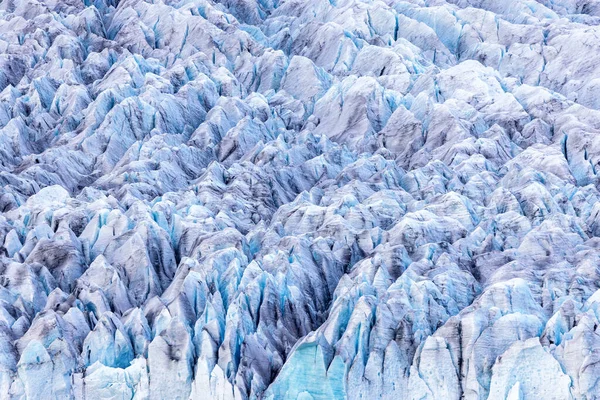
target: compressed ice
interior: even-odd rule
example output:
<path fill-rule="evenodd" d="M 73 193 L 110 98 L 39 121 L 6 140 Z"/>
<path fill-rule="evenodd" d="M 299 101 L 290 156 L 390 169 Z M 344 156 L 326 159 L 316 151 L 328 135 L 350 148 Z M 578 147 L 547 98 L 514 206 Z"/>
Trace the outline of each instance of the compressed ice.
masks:
<path fill-rule="evenodd" d="M 600 0 L 0 0 L 0 399 L 97 399 L 318 400 L 341 399 L 555 400 L 600 399 Z"/>

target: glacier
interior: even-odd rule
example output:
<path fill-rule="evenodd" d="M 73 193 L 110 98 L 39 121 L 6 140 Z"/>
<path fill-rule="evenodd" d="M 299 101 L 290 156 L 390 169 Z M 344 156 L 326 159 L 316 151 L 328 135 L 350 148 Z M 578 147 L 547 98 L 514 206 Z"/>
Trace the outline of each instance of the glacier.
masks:
<path fill-rule="evenodd" d="M 459 400 L 600 399 L 600 0 L 0 0 L 0 399 L 298 399 L 430 399 Z"/>

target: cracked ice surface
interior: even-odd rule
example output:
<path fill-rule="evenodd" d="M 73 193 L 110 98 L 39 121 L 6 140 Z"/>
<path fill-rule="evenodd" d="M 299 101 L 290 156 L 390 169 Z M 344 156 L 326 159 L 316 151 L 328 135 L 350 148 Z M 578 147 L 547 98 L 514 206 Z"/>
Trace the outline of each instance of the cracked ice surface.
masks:
<path fill-rule="evenodd" d="M 558 399 L 600 399 L 600 25 L 600 0 L 3 0 L 0 7 L 0 392 L 7 399 Z"/>

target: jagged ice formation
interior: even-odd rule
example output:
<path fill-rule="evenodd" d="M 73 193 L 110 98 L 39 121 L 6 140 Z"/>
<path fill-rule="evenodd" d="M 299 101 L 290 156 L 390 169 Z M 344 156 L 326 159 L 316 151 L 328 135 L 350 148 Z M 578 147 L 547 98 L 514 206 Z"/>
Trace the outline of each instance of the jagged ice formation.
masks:
<path fill-rule="evenodd" d="M 600 399 L 600 0 L 4 0 L 0 2 L 0 390 L 2 399 L 559 399 Z"/>

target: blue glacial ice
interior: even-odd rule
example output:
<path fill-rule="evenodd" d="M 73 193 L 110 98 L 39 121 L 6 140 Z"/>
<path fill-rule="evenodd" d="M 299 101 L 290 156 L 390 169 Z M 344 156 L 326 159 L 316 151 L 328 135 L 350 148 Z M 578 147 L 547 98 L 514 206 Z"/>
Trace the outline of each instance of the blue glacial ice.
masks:
<path fill-rule="evenodd" d="M 0 2 L 0 399 L 193 399 L 236 400 L 473 399 L 600 399 L 600 0 L 6 0 Z"/>

